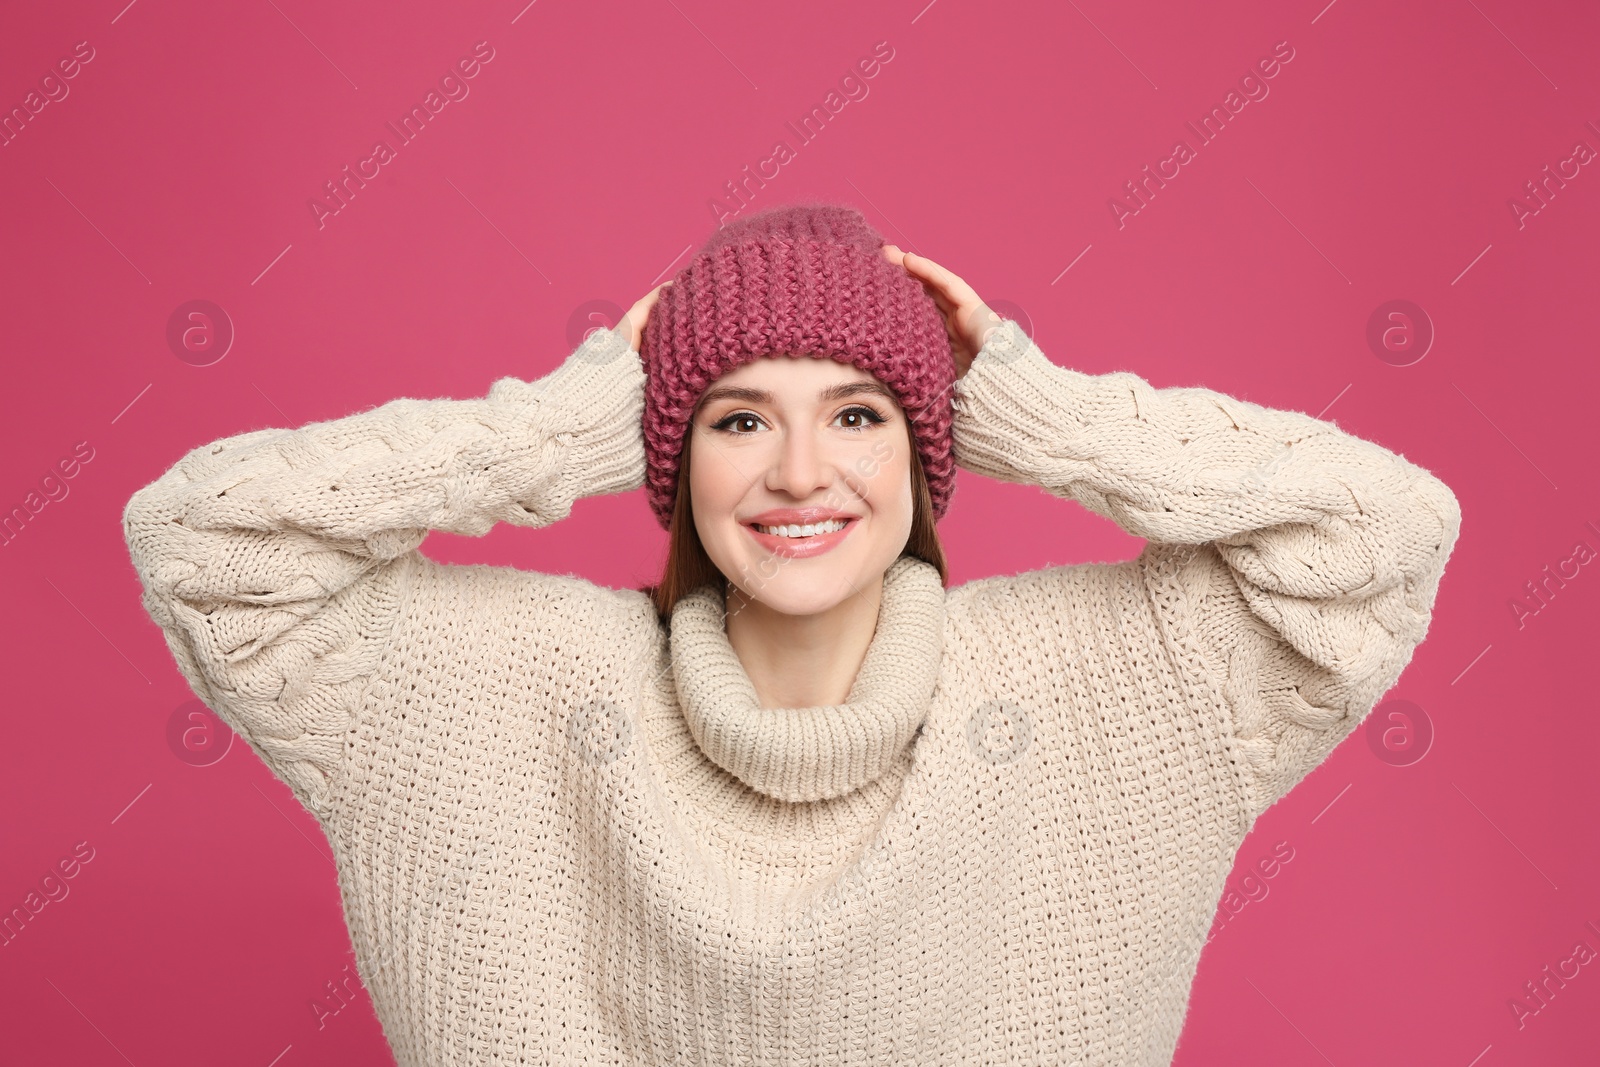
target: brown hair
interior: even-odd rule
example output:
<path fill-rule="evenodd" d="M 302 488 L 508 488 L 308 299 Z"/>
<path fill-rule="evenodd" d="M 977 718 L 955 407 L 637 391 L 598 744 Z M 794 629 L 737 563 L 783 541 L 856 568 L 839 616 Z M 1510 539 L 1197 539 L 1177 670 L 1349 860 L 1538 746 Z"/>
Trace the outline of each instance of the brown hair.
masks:
<path fill-rule="evenodd" d="M 669 546 L 662 576 L 658 583 L 641 588 L 651 598 L 661 621 L 668 621 L 678 600 L 699 586 L 725 581 L 725 577 L 705 552 L 694 523 L 689 491 L 690 449 L 693 425 L 684 437 L 673 510 L 669 527 Z M 911 460 L 911 483 L 913 499 L 912 528 L 902 553 L 922 560 L 937 568 L 942 585 L 948 582 L 947 564 L 935 526 L 931 496 L 921 459 L 911 439 L 911 428 L 907 422 L 907 435 Z"/>

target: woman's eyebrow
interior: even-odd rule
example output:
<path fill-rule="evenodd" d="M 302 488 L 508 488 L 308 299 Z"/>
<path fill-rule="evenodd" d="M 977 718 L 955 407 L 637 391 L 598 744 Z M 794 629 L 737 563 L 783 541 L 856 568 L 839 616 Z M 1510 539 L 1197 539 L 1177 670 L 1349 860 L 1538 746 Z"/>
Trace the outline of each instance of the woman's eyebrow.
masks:
<path fill-rule="evenodd" d="M 838 383 L 821 391 L 818 399 L 824 402 L 835 401 L 858 395 L 871 394 L 893 401 L 896 397 L 891 390 L 881 382 L 873 380 Z M 771 392 L 750 387 L 723 385 L 710 388 L 702 397 L 701 404 L 706 405 L 721 400 L 728 399 L 754 403 L 771 403 L 773 399 Z"/>
<path fill-rule="evenodd" d="M 875 379 L 870 381 L 858 381 L 839 383 L 822 391 L 818 398 L 824 401 L 840 400 L 854 395 L 875 394 L 892 401 L 896 400 L 895 394 L 880 381 Z"/>

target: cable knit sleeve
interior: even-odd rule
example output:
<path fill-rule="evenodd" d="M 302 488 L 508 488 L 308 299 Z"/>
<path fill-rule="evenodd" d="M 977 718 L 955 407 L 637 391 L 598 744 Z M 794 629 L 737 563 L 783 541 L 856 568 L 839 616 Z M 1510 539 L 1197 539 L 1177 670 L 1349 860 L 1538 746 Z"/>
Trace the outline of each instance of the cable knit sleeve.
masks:
<path fill-rule="evenodd" d="M 404 565 L 432 529 L 479 537 L 499 522 L 538 528 L 566 517 L 577 497 L 636 489 L 644 483 L 642 364 L 620 331 L 596 331 L 553 372 L 533 382 L 507 377 L 494 382 L 486 397 L 471 400 L 399 398 L 364 412 L 291 430 L 265 429 L 235 435 L 195 449 L 128 501 L 123 518 L 126 542 L 143 587 L 143 602 L 196 695 L 234 729 L 319 819 L 328 811 L 344 763 L 345 735 L 397 617 L 408 568 Z"/>
<path fill-rule="evenodd" d="M 1230 719 L 1225 728 L 1252 820 L 1296 784 L 1346 737 L 1397 679 L 1426 633 L 1443 569 L 1458 537 L 1461 511 L 1451 490 L 1431 473 L 1394 453 L 1303 413 L 1266 408 L 1200 387 L 1156 388 L 1132 373 L 1084 374 L 1052 363 L 1014 321 L 1004 320 L 956 387 L 954 437 L 960 465 L 998 480 L 1028 483 L 1073 500 L 1151 543 L 1127 566 L 1142 578 L 1197 708 L 1215 707 Z"/>

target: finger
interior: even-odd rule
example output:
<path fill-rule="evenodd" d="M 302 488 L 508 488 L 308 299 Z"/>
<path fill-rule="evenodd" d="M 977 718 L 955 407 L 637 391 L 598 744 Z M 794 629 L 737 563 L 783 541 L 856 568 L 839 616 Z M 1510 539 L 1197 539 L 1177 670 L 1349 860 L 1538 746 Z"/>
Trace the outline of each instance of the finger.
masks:
<path fill-rule="evenodd" d="M 938 278 L 938 265 L 925 257 L 908 252 L 903 254 L 904 263 L 907 269 L 920 276 L 931 279 Z"/>
<path fill-rule="evenodd" d="M 962 306 L 959 293 L 953 291 L 946 278 L 932 273 L 924 267 L 922 271 L 913 275 L 922 283 L 924 290 L 928 292 L 942 312 L 949 315 Z"/>
<path fill-rule="evenodd" d="M 940 286 L 956 304 L 961 305 L 980 302 L 976 291 L 959 276 L 931 259 L 909 252 L 906 257 L 909 266 L 913 269 L 923 268 L 917 272 L 923 274 Z"/>
<path fill-rule="evenodd" d="M 937 266 L 924 257 L 916 257 L 911 253 L 905 253 L 903 257 L 903 265 L 912 276 L 918 279 L 928 291 L 938 299 L 944 298 L 945 281 L 933 268 Z"/>
<path fill-rule="evenodd" d="M 922 289 L 934 303 L 938 311 L 947 318 L 951 315 L 953 306 L 944 293 L 935 286 L 925 281 L 918 279 Z"/>

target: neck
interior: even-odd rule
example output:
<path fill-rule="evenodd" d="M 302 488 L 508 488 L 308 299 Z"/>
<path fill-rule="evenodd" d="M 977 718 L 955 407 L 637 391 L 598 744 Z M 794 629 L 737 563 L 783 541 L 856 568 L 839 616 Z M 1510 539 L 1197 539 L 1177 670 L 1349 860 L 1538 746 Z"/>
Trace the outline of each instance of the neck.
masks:
<path fill-rule="evenodd" d="M 798 708 L 844 704 L 875 635 L 882 595 L 883 575 L 871 584 L 824 611 L 805 615 L 788 615 L 750 597 L 732 583 L 728 583 L 726 632 L 730 643 L 745 670 L 763 708 Z"/>
<path fill-rule="evenodd" d="M 758 793 L 791 802 L 837 798 L 880 779 L 905 759 L 931 704 L 941 673 L 946 597 L 936 569 L 920 560 L 902 555 L 866 590 L 825 613 L 791 618 L 743 599 L 730 606 L 726 581 L 704 584 L 677 600 L 671 619 L 671 659 L 676 696 L 693 739 L 708 759 Z"/>

